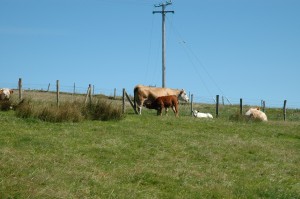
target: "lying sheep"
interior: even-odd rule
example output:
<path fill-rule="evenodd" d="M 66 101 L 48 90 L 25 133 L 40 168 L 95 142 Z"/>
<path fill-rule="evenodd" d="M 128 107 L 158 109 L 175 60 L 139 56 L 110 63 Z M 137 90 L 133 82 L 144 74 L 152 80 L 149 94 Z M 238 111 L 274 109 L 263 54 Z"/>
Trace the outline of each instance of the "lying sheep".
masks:
<path fill-rule="evenodd" d="M 209 113 L 203 113 L 196 111 L 198 110 L 194 110 L 192 111 L 194 116 L 194 117 L 199 118 L 213 118 L 213 116 Z"/>
<path fill-rule="evenodd" d="M 268 121 L 267 117 L 265 113 L 261 111 L 259 107 L 255 108 L 250 108 L 245 114 L 247 117 L 255 119 L 262 121 Z"/>

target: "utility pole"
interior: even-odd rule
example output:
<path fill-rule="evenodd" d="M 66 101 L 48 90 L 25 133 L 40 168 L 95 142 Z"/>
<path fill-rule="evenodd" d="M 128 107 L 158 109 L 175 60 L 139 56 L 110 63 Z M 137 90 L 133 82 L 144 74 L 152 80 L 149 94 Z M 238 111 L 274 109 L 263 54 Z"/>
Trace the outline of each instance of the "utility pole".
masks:
<path fill-rule="evenodd" d="M 162 7 L 162 11 L 153 11 L 153 14 L 157 13 L 161 13 L 162 15 L 162 87 L 164 88 L 166 84 L 165 83 L 165 73 L 166 69 L 165 62 L 165 17 L 166 13 L 173 13 L 174 15 L 174 11 L 165 11 L 166 6 L 170 5 L 172 4 L 171 0 L 166 2 L 158 5 L 154 5 L 154 7 Z"/>

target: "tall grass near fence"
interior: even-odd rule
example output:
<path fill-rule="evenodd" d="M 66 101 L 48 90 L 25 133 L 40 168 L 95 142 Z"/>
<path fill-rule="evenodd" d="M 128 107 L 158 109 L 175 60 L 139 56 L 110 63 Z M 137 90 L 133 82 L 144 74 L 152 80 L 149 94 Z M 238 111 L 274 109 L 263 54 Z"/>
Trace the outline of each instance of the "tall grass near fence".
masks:
<path fill-rule="evenodd" d="M 12 102 L 8 100 L 0 100 L 0 111 L 10 111 L 8 110 L 12 109 Z"/>
<path fill-rule="evenodd" d="M 16 106 L 16 116 L 22 118 L 37 118 L 43 121 L 52 122 L 67 122 L 65 121 L 74 122 L 78 122 L 83 121 L 84 117 L 81 110 L 83 109 L 82 104 L 75 102 L 65 102 L 58 106 L 56 104 L 48 103 L 43 103 L 33 102 L 30 100 L 24 100 Z"/>
<path fill-rule="evenodd" d="M 35 91 L 23 91 L 23 95 L 24 99 L 29 99 L 34 102 L 43 103 L 50 103 L 54 104 L 57 103 L 57 97 L 55 92 Z M 240 107 L 238 104 L 234 105 L 225 105 L 219 104 L 218 116 L 221 118 L 225 118 L 229 119 L 236 115 L 240 113 Z M 81 94 L 77 94 L 61 92 L 60 94 L 59 103 L 65 103 L 76 102 L 85 103 L 89 101 L 87 95 Z M 273 121 L 280 121 L 284 120 L 284 112 L 282 108 L 273 108 L 265 107 L 265 111 L 269 119 Z M 112 103 L 112 104 L 108 106 L 119 108 L 123 106 L 122 103 L 122 97 L 118 96 L 114 97 L 107 97 L 103 95 L 92 95 L 92 102 L 96 102 L 100 99 L 109 100 L 109 104 Z M 215 116 L 216 116 L 216 104 L 197 103 L 193 103 L 193 108 L 201 112 L 208 112 Z M 300 121 L 300 109 L 291 109 L 287 104 L 286 116 L 286 120 L 291 121 Z M 179 109 L 179 114 L 182 116 L 191 116 L 191 103 L 186 103 L 180 102 Z M 125 99 L 124 109 L 127 114 L 131 114 L 134 112 L 129 102 Z M 15 104 L 19 102 L 18 95 L 12 95 L 12 103 Z M 157 112 L 154 110 L 148 110 L 144 107 L 142 111 L 146 114 L 150 113 L 151 114 Z M 248 105 L 243 105 L 242 115 L 252 106 Z M 170 116 L 173 113 L 169 113 Z"/>
<path fill-rule="evenodd" d="M 52 122 L 80 122 L 87 119 L 96 120 L 119 120 L 124 117 L 120 105 L 116 105 L 113 101 L 109 100 L 104 96 L 95 96 L 93 100 L 88 102 L 85 99 L 84 95 L 78 95 L 62 94 L 61 100 L 59 104 L 55 102 L 55 94 L 46 92 L 29 92 L 23 100 L 19 102 L 15 99 L 11 100 L 14 105 L 14 109 L 16 110 L 16 116 L 23 118 L 37 118 L 43 121 Z"/>

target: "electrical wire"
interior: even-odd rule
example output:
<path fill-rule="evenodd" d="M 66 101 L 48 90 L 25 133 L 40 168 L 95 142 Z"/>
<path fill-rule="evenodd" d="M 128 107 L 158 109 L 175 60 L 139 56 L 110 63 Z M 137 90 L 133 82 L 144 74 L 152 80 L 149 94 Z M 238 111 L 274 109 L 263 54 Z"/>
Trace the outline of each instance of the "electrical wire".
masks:
<path fill-rule="evenodd" d="M 148 57 L 146 67 L 145 75 L 145 79 L 147 79 L 148 75 L 149 68 L 150 62 L 150 56 L 152 48 L 152 44 L 153 32 L 154 21 L 154 17 L 152 14 L 152 20 L 150 34 L 150 42 L 148 52 Z"/>
<path fill-rule="evenodd" d="M 109 4 L 129 4 L 143 6 L 147 6 L 154 5 L 154 3 L 152 2 L 147 1 L 149 0 L 96 0 L 98 1 Z"/>
<path fill-rule="evenodd" d="M 224 93 L 220 87 L 216 82 L 212 76 L 210 74 L 207 69 L 204 65 L 200 59 L 197 55 L 188 44 L 184 38 L 183 38 L 179 32 L 175 27 L 173 23 L 170 21 L 168 17 L 166 17 L 169 24 L 172 29 L 177 35 L 179 39 L 181 45 L 185 50 L 185 52 L 190 60 L 190 63 L 191 61 L 193 67 L 197 74 L 200 78 L 204 85 L 206 85 L 196 66 L 196 65 L 192 60 L 191 54 L 193 56 L 196 61 L 197 61 L 199 66 L 201 66 L 202 69 L 213 83 L 214 85 L 223 96 L 224 96 Z M 205 86 L 207 90 L 209 90 L 207 86 Z"/>

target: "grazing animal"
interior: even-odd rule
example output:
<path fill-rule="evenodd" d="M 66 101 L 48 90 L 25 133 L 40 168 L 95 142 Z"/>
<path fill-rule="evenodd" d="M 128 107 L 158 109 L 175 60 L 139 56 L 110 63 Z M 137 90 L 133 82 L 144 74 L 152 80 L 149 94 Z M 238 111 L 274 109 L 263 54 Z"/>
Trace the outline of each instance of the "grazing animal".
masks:
<path fill-rule="evenodd" d="M 194 110 L 192 111 L 194 116 L 194 117 L 199 118 L 213 118 L 213 116 L 209 113 L 203 113 L 196 111 L 198 110 Z"/>
<path fill-rule="evenodd" d="M 134 106 L 138 113 L 141 114 L 142 108 L 144 104 L 145 100 L 147 100 L 146 103 L 146 107 L 153 103 L 158 97 L 165 96 L 175 95 L 180 100 L 182 100 L 187 102 L 190 100 L 189 99 L 186 93 L 183 89 L 174 89 L 168 88 L 152 87 L 140 85 L 136 85 L 134 89 Z"/>
<path fill-rule="evenodd" d="M 268 121 L 267 117 L 265 113 L 261 111 L 259 107 L 255 108 L 251 108 L 244 114 L 247 116 L 251 118 L 260 120 L 261 121 Z"/>
<path fill-rule="evenodd" d="M 10 95 L 14 92 L 12 91 L 14 90 L 6 88 L 2 88 L 1 90 L 0 88 L 0 100 L 9 100 L 10 99 Z"/>
<path fill-rule="evenodd" d="M 172 108 L 176 117 L 178 117 L 178 99 L 176 95 L 172 95 L 168 96 L 164 96 L 158 97 L 153 101 L 155 102 L 146 101 L 145 106 L 150 109 L 156 109 L 157 111 L 157 115 L 163 116 L 162 115 L 162 111 L 165 107 L 166 116 L 167 115 L 168 109 L 168 108 Z"/>

